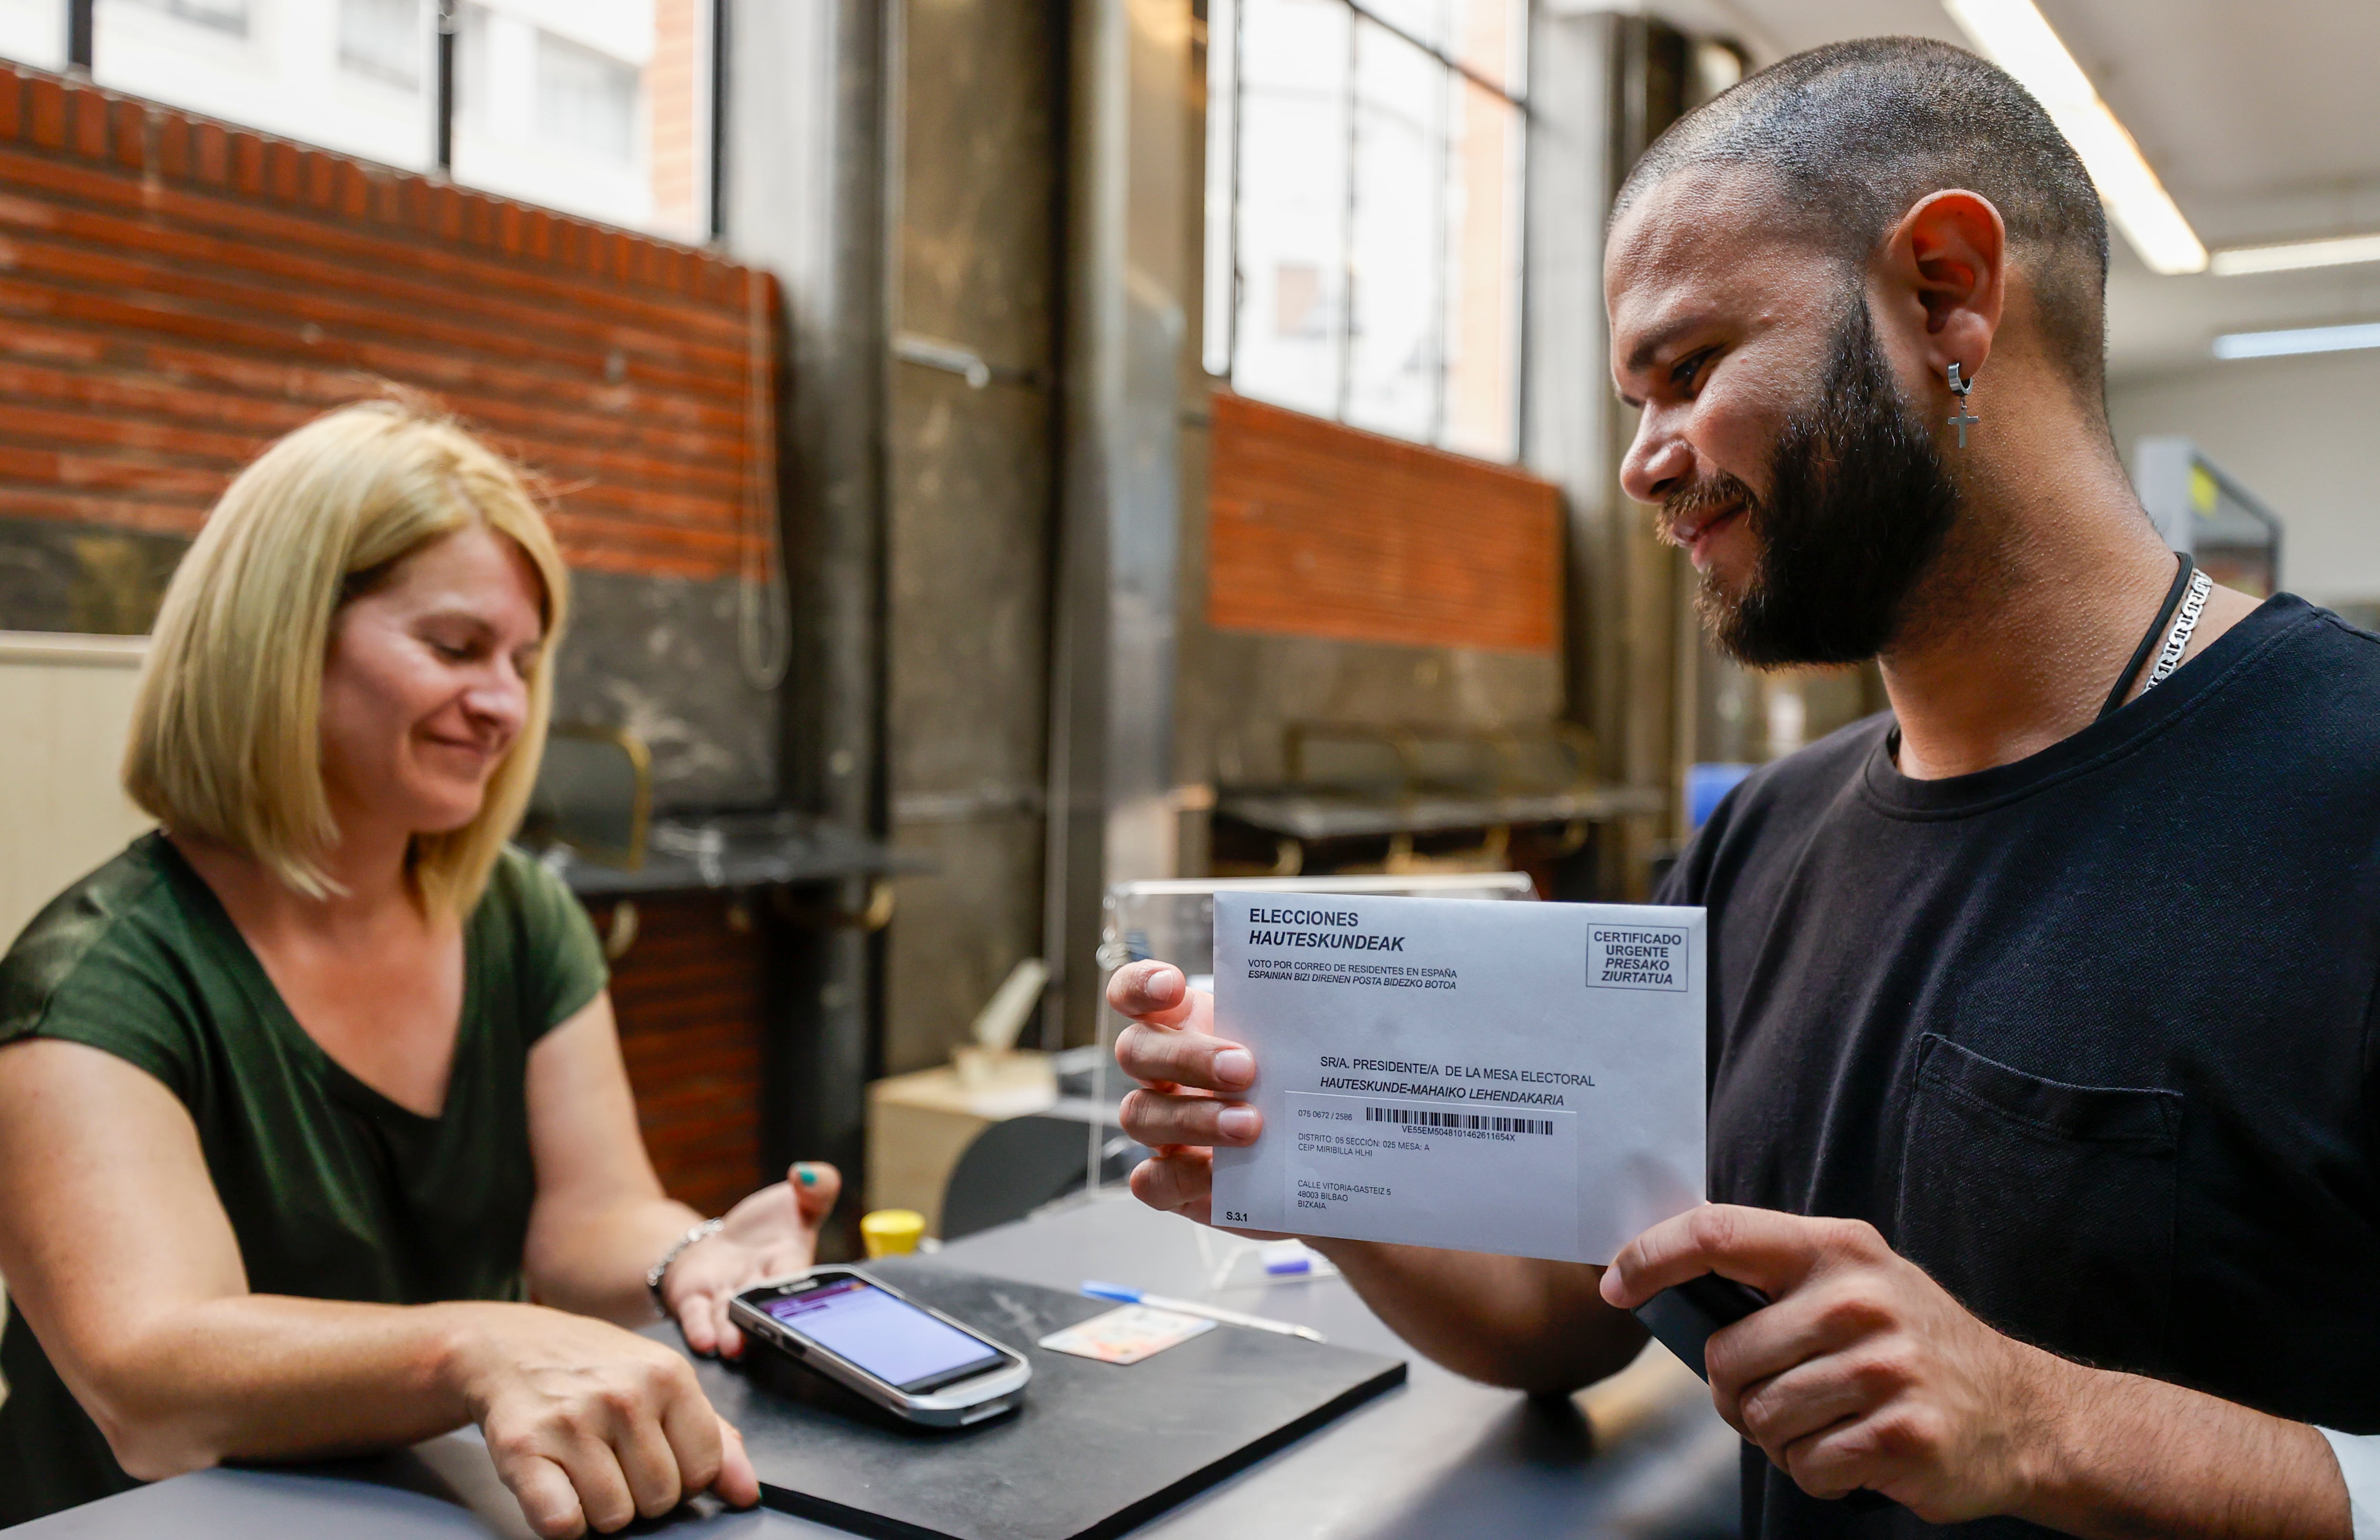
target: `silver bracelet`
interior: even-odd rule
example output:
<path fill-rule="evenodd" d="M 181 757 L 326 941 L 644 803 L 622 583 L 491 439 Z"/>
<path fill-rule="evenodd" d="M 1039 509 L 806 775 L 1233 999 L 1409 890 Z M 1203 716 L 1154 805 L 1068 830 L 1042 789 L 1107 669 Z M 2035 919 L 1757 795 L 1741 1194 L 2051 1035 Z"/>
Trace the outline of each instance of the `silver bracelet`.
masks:
<path fill-rule="evenodd" d="M 724 1224 L 724 1218 L 710 1218 L 692 1226 L 669 1247 L 646 1273 L 646 1281 L 656 1309 L 666 1316 L 669 1311 L 663 1296 L 663 1285 L 669 1269 L 680 1255 L 691 1246 L 719 1231 Z"/>

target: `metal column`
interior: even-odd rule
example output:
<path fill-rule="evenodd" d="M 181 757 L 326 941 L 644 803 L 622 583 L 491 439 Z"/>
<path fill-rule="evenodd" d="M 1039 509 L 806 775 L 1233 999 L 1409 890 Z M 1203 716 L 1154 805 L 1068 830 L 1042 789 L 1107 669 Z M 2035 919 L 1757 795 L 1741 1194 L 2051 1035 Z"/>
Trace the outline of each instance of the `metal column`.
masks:
<path fill-rule="evenodd" d="M 1602 295 L 1603 224 L 1620 181 L 1651 140 L 1681 114 L 1685 40 L 1675 30 L 1646 18 L 1533 6 L 1531 65 L 1524 459 L 1563 489 L 1566 515 L 1565 650 L 1568 715 L 1595 733 L 1601 774 L 1619 784 L 1679 787 L 1682 693 L 1691 700 L 1690 658 L 1694 645 L 1688 572 L 1654 533 L 1652 515 L 1625 498 L 1617 478 L 1636 418 L 1614 399 L 1608 370 L 1609 338 Z M 1597 887 L 1609 898 L 1641 898 L 1655 839 L 1670 831 L 1666 819 L 1628 821 L 1602 847 Z"/>
<path fill-rule="evenodd" d="M 1181 450 L 1178 428 L 1191 261 L 1188 186 L 1193 116 L 1189 0 L 1076 0 L 1074 15 L 1062 509 L 1053 633 L 1046 934 L 1060 1032 L 1077 1041 L 1090 1035 L 1100 896 L 1107 882 L 1172 875 L 1175 860 L 1172 745 Z"/>
<path fill-rule="evenodd" d="M 780 779 L 784 802 L 874 835 L 882 832 L 883 416 L 885 386 L 885 0 L 730 0 L 721 18 L 728 34 L 721 176 L 724 241 L 736 258 L 774 270 L 783 285 L 789 363 L 780 436 L 794 649 L 781 702 Z M 862 1159 L 865 1085 L 872 1071 L 877 946 L 859 929 L 785 929 L 782 939 L 770 1090 L 771 1157 L 813 1156 L 835 1160 L 856 1182 Z"/>

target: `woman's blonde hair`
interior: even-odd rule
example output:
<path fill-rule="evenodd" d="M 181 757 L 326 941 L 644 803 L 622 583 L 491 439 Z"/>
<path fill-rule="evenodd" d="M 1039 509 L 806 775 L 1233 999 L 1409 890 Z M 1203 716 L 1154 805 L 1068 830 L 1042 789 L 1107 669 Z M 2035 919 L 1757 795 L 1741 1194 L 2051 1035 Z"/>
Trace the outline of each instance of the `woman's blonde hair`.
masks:
<path fill-rule="evenodd" d="M 437 914 L 468 913 L 528 803 L 549 723 L 552 652 L 567 614 L 567 573 L 548 526 L 520 473 L 450 420 L 409 401 L 382 399 L 338 408 L 276 442 L 237 476 L 218 502 L 166 590 L 141 679 L 123 774 L 130 796 L 169 830 L 204 837 L 249 855 L 298 891 L 321 898 L 334 889 L 322 865 L 339 837 L 322 779 L 320 726 L 322 677 L 336 612 L 346 599 L 369 590 L 407 555 L 475 523 L 510 539 L 542 577 L 543 644 L 528 676 L 528 711 L 520 734 L 492 776 L 480 813 L 463 829 L 415 836 L 410 867 L 421 900 Z"/>

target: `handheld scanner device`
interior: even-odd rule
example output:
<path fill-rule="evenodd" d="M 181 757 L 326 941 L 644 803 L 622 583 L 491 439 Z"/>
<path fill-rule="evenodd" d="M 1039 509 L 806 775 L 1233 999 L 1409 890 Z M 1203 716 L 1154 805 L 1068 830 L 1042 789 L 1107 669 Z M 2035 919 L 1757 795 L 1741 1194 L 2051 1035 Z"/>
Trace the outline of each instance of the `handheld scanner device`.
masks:
<path fill-rule="evenodd" d="M 1019 1405 L 1032 1369 L 1025 1356 L 941 1313 L 910 1300 L 878 1279 L 855 1269 L 829 1267 L 759 1285 L 731 1301 L 730 1318 L 752 1340 L 842 1385 L 902 1419 L 925 1425 L 957 1426 L 983 1421 Z"/>
<path fill-rule="evenodd" d="M 1712 1334 L 1742 1320 L 1771 1302 L 1763 1293 L 1735 1280 L 1706 1273 L 1658 1293 L 1633 1311 L 1658 1340 L 1706 1383 L 1706 1344 Z M 1853 1511 L 1873 1511 L 1892 1506 L 1890 1500 L 1876 1491 L 1862 1488 L 1847 1493 L 1841 1500 Z"/>
<path fill-rule="evenodd" d="M 1706 1273 L 1659 1292 L 1633 1311 L 1658 1340 L 1705 1381 L 1708 1380 L 1705 1353 L 1707 1339 L 1718 1331 L 1742 1319 L 1769 1303 L 1765 1295 L 1735 1280 Z"/>

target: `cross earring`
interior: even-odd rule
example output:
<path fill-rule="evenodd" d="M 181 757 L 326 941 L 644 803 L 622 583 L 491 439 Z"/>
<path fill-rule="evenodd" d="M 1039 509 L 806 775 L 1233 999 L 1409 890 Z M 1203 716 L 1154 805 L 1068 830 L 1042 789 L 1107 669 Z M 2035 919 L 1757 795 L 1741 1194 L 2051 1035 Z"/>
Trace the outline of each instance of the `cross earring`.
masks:
<path fill-rule="evenodd" d="M 1959 445 L 1962 450 L 1967 444 L 1967 430 L 1981 419 L 1968 413 L 1967 397 L 1973 386 L 1973 380 L 1961 381 L 1960 362 L 1952 361 L 1947 367 L 1949 389 L 1958 396 L 1959 412 L 1947 420 L 1947 424 L 1957 427 L 1959 435 Z"/>

